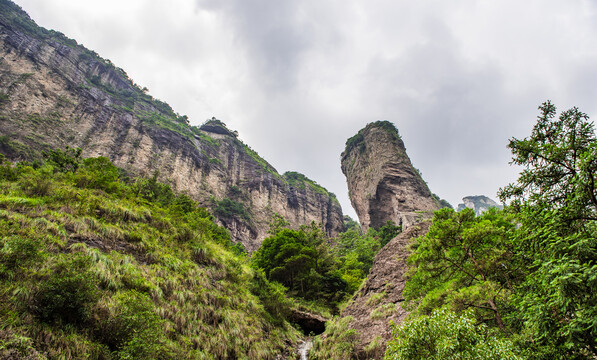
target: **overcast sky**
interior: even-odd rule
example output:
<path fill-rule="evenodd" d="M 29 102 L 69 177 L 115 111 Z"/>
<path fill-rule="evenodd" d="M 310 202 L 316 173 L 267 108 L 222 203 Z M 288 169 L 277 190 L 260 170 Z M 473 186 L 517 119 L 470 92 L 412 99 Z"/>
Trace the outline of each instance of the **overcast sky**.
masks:
<path fill-rule="evenodd" d="M 340 169 L 340 156 L 346 140 L 371 121 L 389 120 L 398 127 L 414 166 L 421 171 L 432 191 L 456 206 L 464 196 L 484 194 L 494 199 L 497 189 L 516 179 L 518 170 L 508 165 L 511 157 L 506 145 L 509 138 L 528 136 L 538 114 L 537 106 L 549 98 L 562 111 L 575 105 L 590 116 L 597 116 L 597 2 L 588 0 L 457 0 L 453 1 L 359 0 L 311 0 L 291 1 L 259 0 L 101 0 L 15 0 L 39 25 L 62 32 L 124 69 L 135 82 L 148 88 L 153 96 L 169 103 L 177 113 L 188 115 L 192 124 L 198 125 L 214 115 L 240 134 L 240 138 L 280 171 L 300 171 L 337 195 L 346 214 L 356 217 L 348 199 L 346 181 Z"/>

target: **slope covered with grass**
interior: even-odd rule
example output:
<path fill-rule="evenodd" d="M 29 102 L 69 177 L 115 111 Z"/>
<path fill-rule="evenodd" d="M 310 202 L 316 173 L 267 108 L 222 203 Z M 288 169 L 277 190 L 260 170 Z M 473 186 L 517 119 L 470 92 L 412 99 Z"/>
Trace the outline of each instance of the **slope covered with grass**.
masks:
<path fill-rule="evenodd" d="M 249 267 L 244 256 L 234 251 L 226 231 L 212 222 L 212 216 L 186 196 L 174 194 L 168 186 L 158 183 L 155 177 L 148 179 L 129 179 L 105 158 L 79 159 L 79 152 L 72 150 L 50 152 L 44 165 L 1 163 L 0 173 L 0 357 L 38 359 L 137 359 L 146 358 L 169 359 L 271 359 L 297 340 L 297 332 L 283 319 L 286 303 L 280 289 L 266 281 L 263 275 Z"/>

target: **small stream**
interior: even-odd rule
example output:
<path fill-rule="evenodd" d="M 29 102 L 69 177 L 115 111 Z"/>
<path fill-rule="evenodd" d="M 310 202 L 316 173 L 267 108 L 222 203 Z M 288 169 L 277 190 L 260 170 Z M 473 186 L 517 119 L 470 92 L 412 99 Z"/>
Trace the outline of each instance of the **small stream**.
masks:
<path fill-rule="evenodd" d="M 308 354 L 311 349 L 313 345 L 312 338 L 308 338 L 302 342 L 298 347 L 298 352 L 300 356 L 300 360 L 308 360 Z"/>

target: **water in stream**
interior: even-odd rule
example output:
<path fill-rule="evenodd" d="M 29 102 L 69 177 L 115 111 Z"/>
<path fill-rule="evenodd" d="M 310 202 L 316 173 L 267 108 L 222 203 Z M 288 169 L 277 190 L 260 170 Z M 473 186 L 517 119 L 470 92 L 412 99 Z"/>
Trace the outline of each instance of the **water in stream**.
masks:
<path fill-rule="evenodd" d="M 300 344 L 298 348 L 298 352 L 300 356 L 300 360 L 308 360 L 308 354 L 313 345 L 312 340 L 313 339 L 308 338 Z"/>

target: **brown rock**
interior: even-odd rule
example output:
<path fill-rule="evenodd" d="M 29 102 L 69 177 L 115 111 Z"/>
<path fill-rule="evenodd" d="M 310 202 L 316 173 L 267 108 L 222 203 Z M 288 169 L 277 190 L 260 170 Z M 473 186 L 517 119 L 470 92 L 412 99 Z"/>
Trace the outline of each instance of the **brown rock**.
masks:
<path fill-rule="evenodd" d="M 371 227 L 378 228 L 390 220 L 406 229 L 411 225 L 429 217 L 430 213 L 440 208 L 418 171 L 413 167 L 405 149 L 404 144 L 393 124 L 386 121 L 380 121 L 369 124 L 356 135 L 347 141 L 345 150 L 342 154 L 342 170 L 347 179 L 351 202 L 357 214 L 364 231 Z"/>
<path fill-rule="evenodd" d="M 363 286 L 357 293 L 342 313 L 341 317 L 348 316 L 354 317 L 349 327 L 357 330 L 359 334 L 359 340 L 355 347 L 355 356 L 359 359 L 382 359 L 385 351 L 385 345 L 391 337 L 390 320 L 399 325 L 409 313 L 401 307 L 403 300 L 402 291 L 406 280 L 404 276 L 407 269 L 406 260 L 409 254 L 407 246 L 412 239 L 426 234 L 431 222 L 423 222 L 412 226 L 389 242 L 376 256 L 368 278 Z M 374 341 L 379 345 L 365 352 L 365 347 Z"/>

